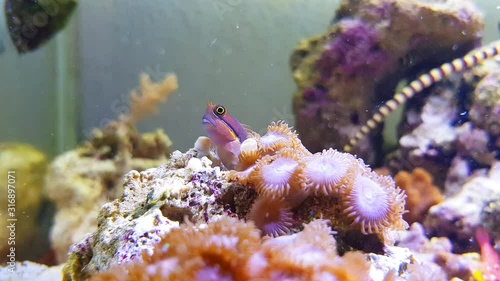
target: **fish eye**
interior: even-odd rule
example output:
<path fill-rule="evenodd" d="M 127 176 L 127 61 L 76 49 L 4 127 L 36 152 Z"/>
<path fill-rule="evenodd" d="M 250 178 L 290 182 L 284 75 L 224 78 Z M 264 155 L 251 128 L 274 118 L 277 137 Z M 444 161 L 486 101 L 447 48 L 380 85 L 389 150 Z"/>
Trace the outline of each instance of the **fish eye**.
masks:
<path fill-rule="evenodd" d="M 214 109 L 214 113 L 221 116 L 222 115 L 224 115 L 226 111 L 224 107 L 220 105 L 217 105 Z"/>

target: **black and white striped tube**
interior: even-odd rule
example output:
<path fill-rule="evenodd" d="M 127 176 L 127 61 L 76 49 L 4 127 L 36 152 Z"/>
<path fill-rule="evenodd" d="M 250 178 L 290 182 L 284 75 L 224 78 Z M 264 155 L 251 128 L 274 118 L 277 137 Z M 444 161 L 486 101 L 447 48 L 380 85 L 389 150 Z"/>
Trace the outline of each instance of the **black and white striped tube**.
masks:
<path fill-rule="evenodd" d="M 374 129 L 385 120 L 388 115 L 406 102 L 406 101 L 434 83 L 438 82 L 454 73 L 463 71 L 473 67 L 483 62 L 484 60 L 492 58 L 500 54 L 500 42 L 497 42 L 492 46 L 475 51 L 461 58 L 457 58 L 451 62 L 446 63 L 423 74 L 403 88 L 400 92 L 396 93 L 393 98 L 384 103 L 350 140 L 348 144 L 344 146 L 344 151 L 349 152 L 361 140 L 369 134 Z"/>

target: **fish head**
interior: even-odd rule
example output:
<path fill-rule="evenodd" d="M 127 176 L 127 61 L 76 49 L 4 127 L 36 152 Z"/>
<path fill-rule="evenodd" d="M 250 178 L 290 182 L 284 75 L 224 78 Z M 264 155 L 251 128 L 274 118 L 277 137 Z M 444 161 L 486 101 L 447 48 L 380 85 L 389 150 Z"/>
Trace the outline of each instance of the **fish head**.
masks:
<path fill-rule="evenodd" d="M 241 143 L 247 138 L 247 133 L 243 127 L 236 118 L 235 118 L 228 113 L 224 106 L 217 104 L 212 104 L 211 102 L 207 102 L 205 113 L 202 118 L 202 124 L 206 133 L 212 142 L 216 145 L 224 145 L 235 141 Z"/>

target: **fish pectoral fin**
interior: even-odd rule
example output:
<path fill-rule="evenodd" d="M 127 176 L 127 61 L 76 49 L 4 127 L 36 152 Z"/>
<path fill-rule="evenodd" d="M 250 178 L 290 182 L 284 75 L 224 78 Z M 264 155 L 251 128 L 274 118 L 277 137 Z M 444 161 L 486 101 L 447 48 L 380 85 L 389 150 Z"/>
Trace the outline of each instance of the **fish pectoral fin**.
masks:
<path fill-rule="evenodd" d="M 238 162 L 238 157 L 240 153 L 240 142 L 236 140 L 227 143 L 223 145 L 217 146 L 217 154 L 219 158 L 224 165 L 227 169 L 233 169 L 237 166 Z"/>

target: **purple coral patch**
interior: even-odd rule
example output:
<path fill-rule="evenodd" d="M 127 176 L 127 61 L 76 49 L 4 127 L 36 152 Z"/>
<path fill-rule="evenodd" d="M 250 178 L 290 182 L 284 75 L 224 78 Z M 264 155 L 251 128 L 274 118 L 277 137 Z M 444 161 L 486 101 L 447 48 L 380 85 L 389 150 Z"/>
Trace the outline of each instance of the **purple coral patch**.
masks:
<path fill-rule="evenodd" d="M 222 182 L 219 180 L 212 180 L 208 174 L 202 173 L 196 173 L 195 175 L 194 173 L 189 181 L 193 183 L 194 187 L 199 188 L 204 187 L 207 191 L 208 189 L 212 195 L 213 193 L 216 198 L 220 195 L 222 186 Z"/>
<path fill-rule="evenodd" d="M 305 89 L 302 93 L 303 100 L 306 102 L 305 107 L 301 111 L 302 114 L 311 118 L 312 117 L 317 115 L 320 110 L 328 104 L 328 91 L 324 86 L 317 85 L 317 86 L 310 88 Z"/>
<path fill-rule="evenodd" d="M 312 88 L 308 88 L 303 91 L 303 97 L 304 101 L 311 102 L 321 102 L 326 101 L 328 93 L 327 89 L 324 87 L 320 86 L 316 86 Z"/>
<path fill-rule="evenodd" d="M 339 68 L 342 73 L 348 77 L 363 75 L 364 76 L 373 76 L 378 77 L 382 75 L 386 72 L 389 65 L 389 56 L 380 48 L 377 36 L 377 31 L 362 21 L 349 19 L 341 21 L 342 27 L 342 32 L 333 38 L 325 47 L 325 51 L 317 62 L 316 65 L 321 74 L 321 79 L 328 79 L 333 74 L 335 69 Z"/>

